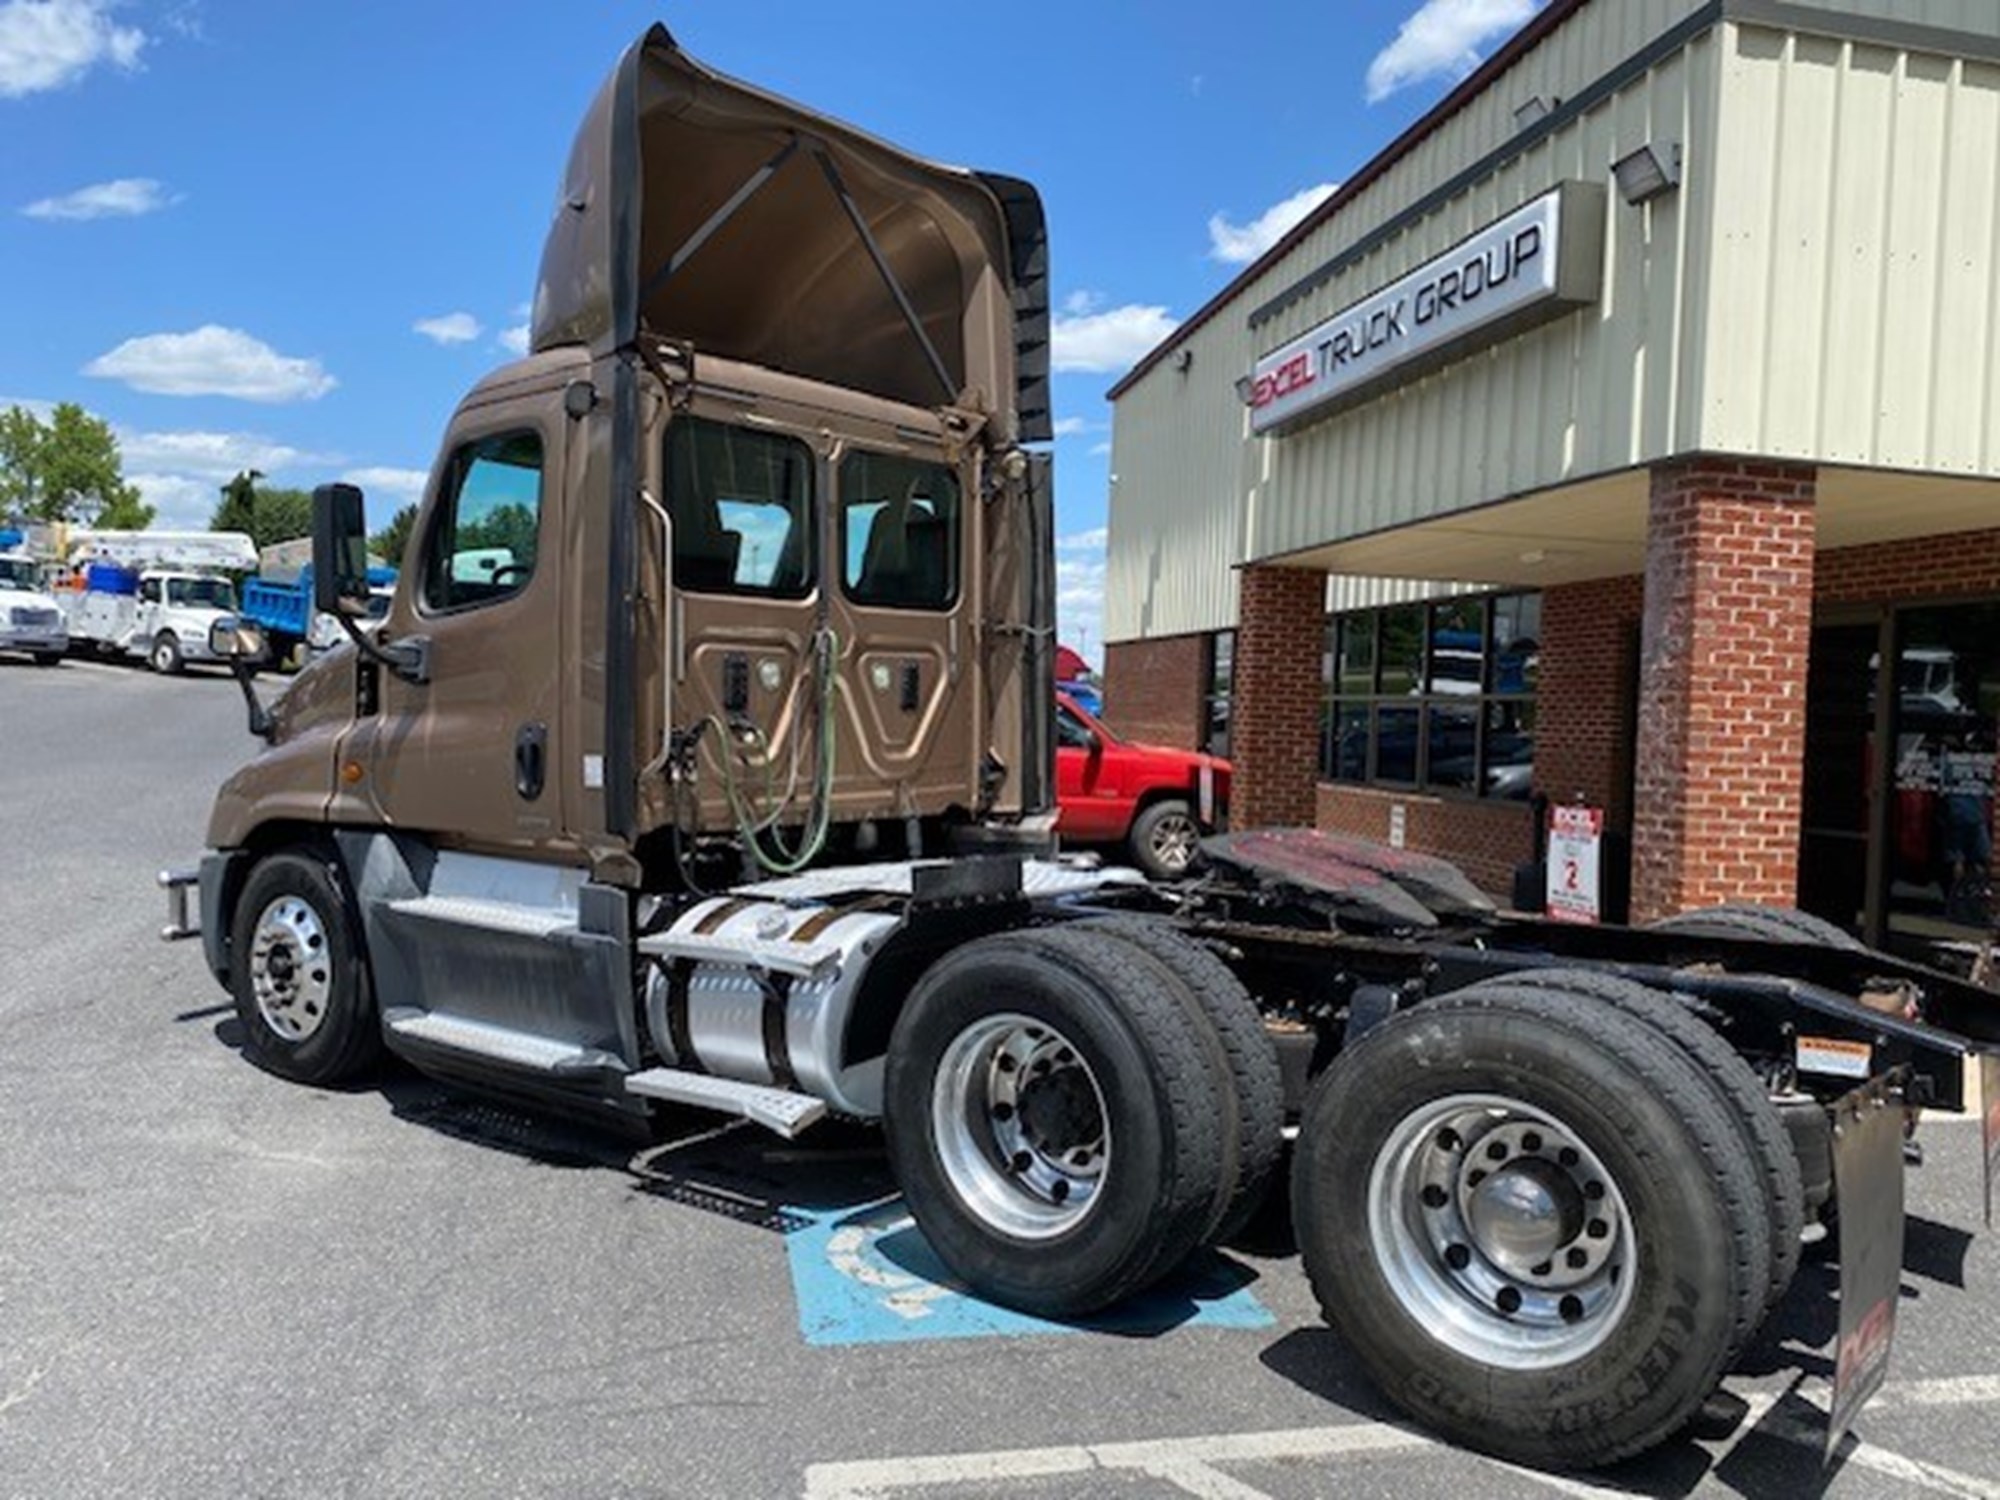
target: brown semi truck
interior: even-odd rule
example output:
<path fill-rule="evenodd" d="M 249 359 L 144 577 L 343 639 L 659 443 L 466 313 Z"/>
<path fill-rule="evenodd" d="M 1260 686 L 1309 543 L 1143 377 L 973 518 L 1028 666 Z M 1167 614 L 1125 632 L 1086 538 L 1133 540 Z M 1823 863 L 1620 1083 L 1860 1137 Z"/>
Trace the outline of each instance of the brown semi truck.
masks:
<path fill-rule="evenodd" d="M 625 55 L 587 113 L 564 176 L 535 291 L 530 354 L 475 387 L 446 431 L 386 620 L 311 664 L 267 707 L 239 672 L 262 751 L 221 788 L 198 873 L 169 875 L 173 936 L 199 935 L 258 1064 L 308 1083 L 354 1078 L 388 1049 L 438 1077 L 645 1132 L 662 1101 L 732 1113 L 793 1135 L 829 1114 L 880 1123 L 915 1220 L 947 1266 L 983 1296 L 1054 1317 L 1087 1314 L 1149 1285 L 1256 1213 L 1296 1136 L 1290 1199 L 1307 1269 L 1331 1321 L 1394 1399 L 1455 1438 L 1525 1462 L 1587 1466 L 1642 1449 L 1682 1427 L 1788 1288 L 1804 1235 L 1838 1202 L 1847 1281 L 1835 1430 L 1880 1377 L 1894 1305 L 1906 1109 L 1966 1107 L 1969 1069 L 2000 1036 L 1989 992 L 1872 951 L 1796 912 L 1725 908 L 1641 930 L 1574 928 L 1501 912 L 1443 863 L 1302 831 L 1239 831 L 1207 842 L 1201 880 L 1170 889 L 1056 850 L 1052 833 L 1052 538 L 1049 465 L 1047 243 L 1037 194 L 1019 179 L 942 167 L 702 67 L 657 28 Z M 317 603 L 352 624 L 370 610 L 358 491 L 331 485 L 315 495 Z M 247 665 L 255 632 L 222 626 L 215 647 Z M 1851 1267 L 1888 1265 L 1887 1293 Z"/>

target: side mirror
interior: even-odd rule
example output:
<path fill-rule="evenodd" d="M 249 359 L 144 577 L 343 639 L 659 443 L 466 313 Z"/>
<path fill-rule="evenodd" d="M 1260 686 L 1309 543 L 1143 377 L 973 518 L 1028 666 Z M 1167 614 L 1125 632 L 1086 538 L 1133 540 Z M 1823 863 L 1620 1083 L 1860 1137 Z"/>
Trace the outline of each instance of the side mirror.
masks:
<path fill-rule="evenodd" d="M 367 573 L 366 538 L 362 490 L 352 485 L 336 483 L 317 487 L 313 493 L 313 536 L 314 605 L 318 611 L 349 618 L 366 618 L 371 599 Z"/>
<path fill-rule="evenodd" d="M 251 622 L 226 617 L 212 624 L 208 633 L 208 652 L 217 659 L 231 662 L 259 660 L 265 653 L 265 641 L 261 629 Z"/>

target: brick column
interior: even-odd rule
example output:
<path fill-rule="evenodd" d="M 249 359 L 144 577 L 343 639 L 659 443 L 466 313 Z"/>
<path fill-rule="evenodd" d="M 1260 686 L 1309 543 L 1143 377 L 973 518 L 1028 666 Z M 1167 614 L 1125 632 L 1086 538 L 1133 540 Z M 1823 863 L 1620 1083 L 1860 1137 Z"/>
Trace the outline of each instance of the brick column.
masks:
<path fill-rule="evenodd" d="M 1312 826 L 1315 821 L 1325 616 L 1325 574 L 1310 570 L 1253 564 L 1241 573 L 1231 724 L 1232 778 L 1230 817 L 1231 827 Z"/>
<path fill-rule="evenodd" d="M 1633 919 L 1640 922 L 1689 907 L 1733 901 L 1791 904 L 1795 901 L 1805 730 L 1805 695 L 1814 577 L 1815 469 L 1802 466 L 1699 457 L 1657 467 L 1652 475 L 1641 663 L 1634 825 Z"/>

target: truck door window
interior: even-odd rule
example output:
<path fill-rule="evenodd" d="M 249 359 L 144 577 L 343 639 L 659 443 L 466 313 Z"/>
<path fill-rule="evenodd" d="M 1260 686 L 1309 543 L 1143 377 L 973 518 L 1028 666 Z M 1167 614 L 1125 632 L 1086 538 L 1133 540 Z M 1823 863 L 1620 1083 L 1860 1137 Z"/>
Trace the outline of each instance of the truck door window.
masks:
<path fill-rule="evenodd" d="M 814 577 L 811 510 L 814 465 L 810 449 L 796 439 L 733 427 L 700 418 L 679 418 L 669 426 L 666 445 L 668 502 L 674 533 L 674 581 L 677 588 L 697 592 L 802 598 L 812 591 Z"/>
<path fill-rule="evenodd" d="M 210 578 L 177 578 L 167 580 L 167 600 L 172 605 L 190 607 L 202 607 L 226 610 L 236 607 L 232 587 L 227 580 Z"/>
<path fill-rule="evenodd" d="M 460 448 L 451 459 L 443 500 L 429 529 L 423 557 L 423 602 L 429 611 L 447 611 L 492 603 L 519 593 L 532 578 L 536 562 L 540 518 L 543 447 L 538 433 L 523 431 L 482 438 Z"/>
<path fill-rule="evenodd" d="M 1058 745 L 1062 747 L 1089 750 L 1094 744 L 1094 736 L 1081 720 L 1059 703 L 1056 708 L 1058 737 Z"/>
<path fill-rule="evenodd" d="M 142 602 L 158 604 L 161 600 L 161 585 L 159 579 L 143 579 L 140 585 L 140 598 Z"/>
<path fill-rule="evenodd" d="M 959 483 L 952 470 L 939 463 L 853 449 L 840 465 L 840 544 L 845 594 L 855 603 L 895 608 L 946 609 L 956 601 L 961 507 Z"/>

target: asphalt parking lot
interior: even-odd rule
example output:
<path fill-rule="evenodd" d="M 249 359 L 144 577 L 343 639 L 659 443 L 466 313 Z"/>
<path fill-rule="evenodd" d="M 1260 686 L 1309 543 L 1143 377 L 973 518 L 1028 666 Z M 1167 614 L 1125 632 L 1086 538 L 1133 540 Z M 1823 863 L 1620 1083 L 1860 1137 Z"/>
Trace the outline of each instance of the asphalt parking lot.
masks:
<path fill-rule="evenodd" d="M 1529 1474 L 1443 1447 L 1399 1424 L 1319 1322 L 1294 1258 L 1230 1253 L 1131 1314 L 1092 1328 L 1053 1328 L 985 1310 L 925 1275 L 927 1256 L 896 1210 L 876 1138 L 854 1131 L 782 1141 L 686 1116 L 648 1150 L 478 1104 L 404 1071 L 349 1093 L 299 1088 L 258 1072 L 238 1054 L 236 1020 L 192 944 L 163 945 L 154 872 L 198 854 L 213 788 L 253 746 L 232 684 L 74 661 L 53 671 L 0 662 L 0 1419 L 0 1495 L 1184 1496 L 1895 1495 L 2000 1495 L 2000 1254 L 1981 1232 L 1977 1131 L 1954 1121 L 1927 1130 L 1928 1163 L 1909 1177 L 1909 1228 L 1894 1375 L 1832 1466 L 1822 1469 L 1816 1424 L 1829 1396 L 1833 1269 L 1811 1258 L 1780 1315 L 1731 1381 L 1745 1420 L 1589 1479 Z"/>

